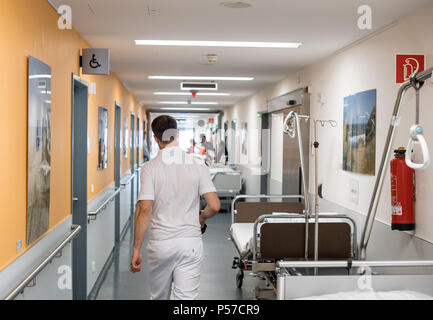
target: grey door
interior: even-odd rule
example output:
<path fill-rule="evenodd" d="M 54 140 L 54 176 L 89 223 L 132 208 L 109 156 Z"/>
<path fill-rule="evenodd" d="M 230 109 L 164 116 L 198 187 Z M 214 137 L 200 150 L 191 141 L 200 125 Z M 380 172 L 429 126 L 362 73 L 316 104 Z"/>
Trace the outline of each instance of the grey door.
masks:
<path fill-rule="evenodd" d="M 229 154 L 229 163 L 234 164 L 235 164 L 236 158 L 236 122 L 232 120 L 231 125 L 230 147 Z"/>
<path fill-rule="evenodd" d="M 136 138 L 136 142 L 135 140 L 136 148 L 136 168 L 139 168 L 140 162 L 140 151 L 139 153 L 140 147 L 140 118 L 137 117 Z M 136 199 L 138 199 L 138 196 L 140 184 L 140 174 L 137 170 L 136 177 Z"/>
<path fill-rule="evenodd" d="M 135 115 L 131 113 L 131 133 L 130 131 L 131 137 L 131 147 L 130 168 L 131 166 L 130 171 L 131 175 L 135 175 Z M 131 182 L 131 215 L 133 215 L 135 210 L 135 200 L 134 202 L 135 196 L 135 183 Z"/>
<path fill-rule="evenodd" d="M 115 155 L 114 164 L 115 175 L 114 173 L 115 181 L 115 187 L 116 189 L 120 188 L 121 170 L 121 154 L 120 150 L 121 144 L 121 137 L 120 139 L 121 131 L 121 121 L 122 117 L 121 106 L 116 103 L 115 106 Z M 116 247 L 120 242 L 120 194 L 117 194 L 115 201 L 115 241 Z"/>
<path fill-rule="evenodd" d="M 73 300 L 86 300 L 87 296 L 87 149 L 88 143 L 87 139 L 88 113 L 88 84 L 73 74 L 72 83 L 72 172 L 72 218 L 73 224 L 81 225 L 81 231 L 78 237 L 73 240 L 72 253 Z"/>

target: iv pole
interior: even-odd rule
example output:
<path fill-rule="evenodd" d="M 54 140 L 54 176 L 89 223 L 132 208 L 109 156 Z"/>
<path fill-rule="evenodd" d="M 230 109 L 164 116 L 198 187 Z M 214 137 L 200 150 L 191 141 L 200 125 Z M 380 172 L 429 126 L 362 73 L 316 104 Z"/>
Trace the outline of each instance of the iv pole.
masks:
<path fill-rule="evenodd" d="M 314 249 L 314 260 L 318 262 L 318 236 L 319 232 L 318 213 L 318 206 L 319 208 L 318 201 L 318 152 L 319 144 L 317 136 L 317 124 L 320 124 L 322 128 L 327 124 L 334 128 L 337 126 L 337 122 L 334 120 L 314 120 L 314 140 L 313 147 L 314 145 L 315 168 L 314 172 L 315 178 L 315 206 L 314 210 L 315 220 L 315 226 Z M 315 268 L 314 272 L 316 276 L 319 269 Z"/>
<path fill-rule="evenodd" d="M 300 159 L 301 165 L 302 181 L 304 198 L 305 212 L 305 259 L 308 260 L 309 231 L 309 214 L 310 212 L 308 194 L 308 184 L 306 180 L 306 169 L 304 163 L 304 157 L 302 136 L 300 122 L 300 118 L 306 120 L 304 121 L 309 121 L 309 116 L 303 115 L 298 115 L 298 113 L 292 110 L 287 116 L 284 121 L 284 127 L 283 132 L 287 134 L 292 138 L 295 138 L 296 134 L 297 134 Z"/>

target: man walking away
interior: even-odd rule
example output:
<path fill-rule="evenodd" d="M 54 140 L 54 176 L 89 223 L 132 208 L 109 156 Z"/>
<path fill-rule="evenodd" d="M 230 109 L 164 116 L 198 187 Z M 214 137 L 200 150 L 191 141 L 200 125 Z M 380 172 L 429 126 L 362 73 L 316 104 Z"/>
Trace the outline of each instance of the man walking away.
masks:
<path fill-rule="evenodd" d="M 142 258 L 140 250 L 148 228 L 150 224 L 149 243 L 147 247 L 150 278 L 151 300 L 166 300 L 170 298 L 177 300 L 192 300 L 197 298 L 200 281 L 200 269 L 203 256 L 203 246 L 201 229 L 205 226 L 206 220 L 214 216 L 220 210 L 220 202 L 217 196 L 215 188 L 211 180 L 209 170 L 203 162 L 199 162 L 190 155 L 186 154 L 178 145 L 178 133 L 176 119 L 165 115 L 157 118 L 152 122 L 152 130 L 160 150 L 157 157 L 144 165 L 141 172 L 141 188 L 135 215 L 135 225 L 134 244 L 131 262 L 131 272 L 140 272 L 142 265 Z M 200 213 L 200 195 L 205 198 L 207 205 Z"/>

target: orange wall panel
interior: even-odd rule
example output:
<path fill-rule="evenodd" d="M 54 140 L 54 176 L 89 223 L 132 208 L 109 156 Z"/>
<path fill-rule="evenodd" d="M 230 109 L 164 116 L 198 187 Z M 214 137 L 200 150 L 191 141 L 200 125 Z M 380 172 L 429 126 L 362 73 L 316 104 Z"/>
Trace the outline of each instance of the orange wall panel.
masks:
<path fill-rule="evenodd" d="M 50 230 L 63 221 L 71 214 L 71 81 L 72 73 L 80 75 L 79 60 L 80 49 L 90 47 L 75 30 L 61 30 L 57 28 L 58 15 L 46 0 L 0 0 L 0 48 L 1 52 L 0 67 L 2 74 L 0 78 L 0 90 L 2 117 L 0 117 L 0 147 L 3 151 L 0 161 L 0 201 L 1 205 L 0 218 L 0 270 L 30 248 L 26 247 L 27 173 L 27 59 L 30 54 L 52 66 L 52 102 L 51 175 Z M 145 112 L 133 95 L 126 90 L 114 74 L 109 76 L 82 76 L 85 80 L 97 83 L 97 95 L 89 97 L 89 135 L 92 147 L 88 160 L 88 182 L 95 185 L 95 192 L 89 195 L 89 200 L 114 181 L 114 100 L 120 102 L 124 110 L 128 109 L 140 114 Z M 102 171 L 97 171 L 97 145 L 98 115 L 97 111 L 99 106 L 109 109 L 109 159 L 108 168 Z M 23 249 L 17 253 L 16 246 L 18 239 L 23 241 Z M 129 163 L 122 163 L 123 172 L 129 168 Z"/>

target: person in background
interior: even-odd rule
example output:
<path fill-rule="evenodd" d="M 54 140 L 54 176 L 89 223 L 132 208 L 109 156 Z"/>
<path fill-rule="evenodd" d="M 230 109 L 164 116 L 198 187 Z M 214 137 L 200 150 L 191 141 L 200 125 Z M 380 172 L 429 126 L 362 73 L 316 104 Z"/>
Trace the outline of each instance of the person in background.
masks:
<path fill-rule="evenodd" d="M 196 144 L 194 139 L 191 139 L 191 146 L 188 152 L 190 154 L 194 154 L 195 152 L 195 148 Z"/>
<path fill-rule="evenodd" d="M 164 115 L 156 118 L 152 123 L 152 130 L 160 150 L 157 156 L 152 160 L 144 164 L 141 173 L 141 187 L 134 222 L 134 242 L 130 268 L 132 273 L 141 272 L 142 262 L 141 248 L 148 229 L 150 225 L 149 244 L 147 245 L 151 300 L 166 300 L 170 298 L 178 300 L 192 300 L 197 298 L 200 281 L 200 272 L 203 255 L 202 233 L 205 229 L 207 219 L 212 218 L 220 209 L 220 203 L 208 169 L 203 162 L 184 152 L 178 145 L 178 132 L 176 120 L 168 115 Z M 200 199 L 201 195 L 206 201 L 206 208 L 200 212 Z"/>
<path fill-rule="evenodd" d="M 214 158 L 215 154 L 215 150 L 213 144 L 207 140 L 206 136 L 203 133 L 201 136 L 201 146 L 205 149 L 206 155 L 206 160 L 209 160 Z"/>

